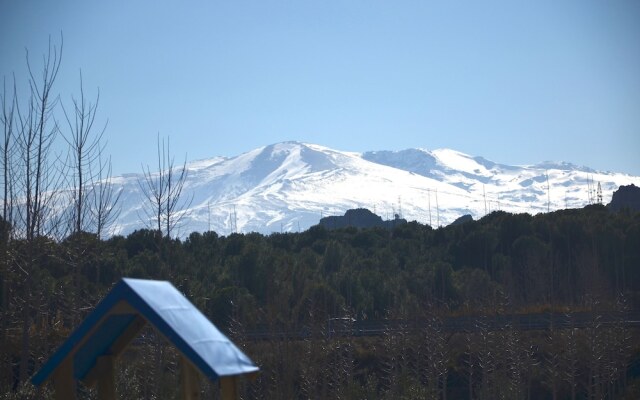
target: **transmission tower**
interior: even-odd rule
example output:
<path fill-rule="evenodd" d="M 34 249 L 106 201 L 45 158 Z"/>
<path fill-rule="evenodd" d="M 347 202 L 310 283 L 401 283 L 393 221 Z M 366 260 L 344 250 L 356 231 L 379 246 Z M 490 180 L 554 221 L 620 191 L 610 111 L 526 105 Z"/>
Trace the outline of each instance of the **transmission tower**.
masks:
<path fill-rule="evenodd" d="M 237 233 L 237 218 L 236 207 L 237 206 L 233 205 L 233 210 L 230 214 L 229 216 L 230 222 L 231 233 Z"/>
<path fill-rule="evenodd" d="M 440 216 L 439 211 L 438 194 L 437 190 L 436 188 L 435 195 L 436 200 L 437 214 L 437 219 L 438 229 L 440 226 Z"/>
<path fill-rule="evenodd" d="M 484 208 L 484 215 L 487 215 L 487 202 L 486 197 L 485 186 L 483 183 L 483 190 Z"/>
<path fill-rule="evenodd" d="M 594 196 L 593 197 L 592 179 L 590 175 L 587 176 L 588 195 L 588 203 L 589 205 L 593 204 L 593 200 Z"/>
<path fill-rule="evenodd" d="M 428 189 L 428 199 L 429 217 L 429 226 L 431 227 L 433 226 L 432 223 L 431 206 L 430 199 L 430 189 Z"/>
<path fill-rule="evenodd" d="M 549 179 L 548 170 L 546 174 L 547 186 L 548 204 L 547 211 L 549 214 L 550 210 L 550 188 Z"/>

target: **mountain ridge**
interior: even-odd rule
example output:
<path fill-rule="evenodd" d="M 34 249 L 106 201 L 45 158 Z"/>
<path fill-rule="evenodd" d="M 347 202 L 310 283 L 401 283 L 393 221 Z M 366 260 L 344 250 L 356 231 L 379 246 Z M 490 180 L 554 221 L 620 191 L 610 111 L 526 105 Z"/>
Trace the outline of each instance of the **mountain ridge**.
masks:
<path fill-rule="evenodd" d="M 640 184 L 640 178 L 621 173 L 603 172 L 565 162 L 543 162 L 533 165 L 512 166 L 449 149 L 430 150 L 419 148 L 396 151 L 380 150 L 360 153 L 336 150 L 321 145 L 290 141 L 259 147 L 233 157 L 214 157 L 186 163 L 188 171 L 183 193 L 193 199 L 188 208 L 176 212 L 183 214 L 182 225 L 177 233 L 181 237 L 193 231 L 213 230 L 224 235 L 235 232 L 254 232 L 266 233 L 303 230 L 318 223 L 323 216 L 342 215 L 349 209 L 366 208 L 388 220 L 397 214 L 408 220 L 414 220 L 434 226 L 446 225 L 463 215 L 471 215 L 476 219 L 493 210 L 535 213 L 564 208 L 580 207 L 595 201 L 597 183 L 601 183 L 603 198 L 608 201 L 620 185 Z M 126 234 L 136 229 L 153 226 L 143 218 L 144 198 L 138 182 L 143 178 L 142 174 L 131 173 L 113 177 L 114 187 L 121 192 L 121 212 L 109 234 Z"/>

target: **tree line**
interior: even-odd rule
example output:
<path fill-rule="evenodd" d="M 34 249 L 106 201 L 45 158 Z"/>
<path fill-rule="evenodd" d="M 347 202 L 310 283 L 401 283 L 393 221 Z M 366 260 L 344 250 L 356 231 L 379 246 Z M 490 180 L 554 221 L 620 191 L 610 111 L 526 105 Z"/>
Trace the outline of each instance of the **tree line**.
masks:
<path fill-rule="evenodd" d="M 210 319 L 239 343 L 263 369 L 258 381 L 244 385 L 245 398 L 448 398 L 619 398 L 625 391 L 638 388 L 637 365 L 640 356 L 637 332 L 625 325 L 625 314 L 638 307 L 640 288 L 638 269 L 640 258 L 640 213 L 611 213 L 600 205 L 533 216 L 495 212 L 479 220 L 437 229 L 413 221 L 390 230 L 345 228 L 331 231 L 317 225 L 302 233 L 246 234 L 219 235 L 214 232 L 192 232 L 184 241 L 150 229 L 102 239 L 94 233 L 73 233 L 63 239 L 13 237 L 11 224 L 2 223 L 2 345 L 0 383 L 7 393 L 17 390 L 121 276 L 170 280 Z M 149 331 L 137 344 L 122 385 L 137 385 L 141 398 L 155 398 L 177 375 L 171 365 L 176 357 Z M 512 326 L 489 330 L 488 317 L 547 311 L 589 311 L 593 321 L 580 329 L 553 329 L 537 332 L 523 332 Z M 378 338 L 351 338 L 331 336 L 331 325 L 385 319 L 397 321 L 427 321 L 422 330 L 395 328 Z M 443 318 L 465 314 L 475 318 L 475 329 L 460 333 L 445 332 Z M 250 332 L 309 331 L 302 339 L 251 340 Z M 602 325 L 602 316 L 619 315 L 616 323 Z M 321 371 L 335 371 L 334 377 Z M 157 377 L 148 379 L 149 370 Z"/>
<path fill-rule="evenodd" d="M 62 42 L 50 45 L 39 72 L 32 71 L 28 56 L 29 92 L 21 99 L 15 85 L 4 85 L 0 101 L 3 135 L 0 147 L 3 209 L 0 219 L 0 394 L 5 399 L 50 397 L 47 389 L 38 393 L 27 381 L 120 277 L 170 280 L 215 324 L 230 335 L 263 369 L 256 381 L 242 383 L 241 394 L 244 399 L 481 398 L 639 398 L 640 350 L 637 332 L 625 325 L 625 315 L 640 306 L 640 214 L 631 212 L 612 213 L 597 205 L 533 216 L 496 211 L 479 220 L 436 229 L 414 222 L 385 228 L 329 230 L 319 225 L 299 233 L 219 235 L 215 232 L 194 232 L 184 239 L 174 238 L 183 196 L 184 165 L 175 164 L 167 142 L 158 138 L 158 173 L 145 166 L 140 186 L 148 200 L 141 218 L 149 226 L 125 236 L 108 236 L 108 228 L 118 214 L 118 193 L 112 188 L 110 163 L 102 139 L 105 126 L 96 126 L 99 95 L 89 101 L 80 78 L 79 96 L 66 102 L 54 93 L 54 85 L 61 64 Z M 118 389 L 121 398 L 177 398 L 177 355 L 152 331 L 146 330 L 119 362 Z M 511 325 L 491 330 L 489 320 L 495 315 L 549 312 L 587 311 L 593 317 L 587 327 L 524 332 Z M 368 320 L 407 321 L 407 330 L 397 326 L 376 338 L 335 337 L 330 327 Z M 474 330 L 451 333 L 442 328 L 445 317 L 460 315 L 474 317 Z M 301 339 L 271 337 L 258 341 L 250 339 L 253 332 L 310 332 Z M 93 390 L 80 387 L 82 398 L 95 398 Z M 203 393 L 216 397 L 216 389 L 204 384 Z M 615 316 L 613 324 L 602 325 L 602 315 Z M 410 322 L 420 320 L 423 330 L 409 329 Z"/>

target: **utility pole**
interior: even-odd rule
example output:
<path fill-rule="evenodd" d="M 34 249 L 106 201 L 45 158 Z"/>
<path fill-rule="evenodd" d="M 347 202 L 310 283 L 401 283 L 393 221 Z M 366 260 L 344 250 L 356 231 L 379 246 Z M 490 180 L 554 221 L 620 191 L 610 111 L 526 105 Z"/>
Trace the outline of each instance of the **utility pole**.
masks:
<path fill-rule="evenodd" d="M 428 200 L 429 218 L 429 226 L 432 227 L 432 217 L 431 213 L 430 196 L 430 189 L 428 189 Z"/>
<path fill-rule="evenodd" d="M 484 208 L 484 214 L 486 217 L 487 213 L 487 204 L 486 197 L 485 186 L 483 183 L 483 190 Z"/>
<path fill-rule="evenodd" d="M 237 233 L 238 229 L 237 228 L 237 218 L 236 207 L 234 204 L 233 209 L 233 219 L 234 219 L 233 223 L 234 229 L 234 233 Z"/>
<path fill-rule="evenodd" d="M 231 233 L 237 233 L 237 219 L 236 208 L 234 204 L 233 206 L 233 210 L 230 214 L 229 216 L 230 222 L 230 227 Z"/>
<path fill-rule="evenodd" d="M 438 195 L 437 188 L 435 192 L 436 200 L 437 213 L 437 217 L 438 229 L 440 226 L 440 219 L 439 210 Z"/>
<path fill-rule="evenodd" d="M 546 177 L 547 181 L 547 185 L 548 203 L 548 209 L 547 211 L 549 214 L 550 210 L 550 190 L 549 177 L 548 172 L 547 170 Z"/>

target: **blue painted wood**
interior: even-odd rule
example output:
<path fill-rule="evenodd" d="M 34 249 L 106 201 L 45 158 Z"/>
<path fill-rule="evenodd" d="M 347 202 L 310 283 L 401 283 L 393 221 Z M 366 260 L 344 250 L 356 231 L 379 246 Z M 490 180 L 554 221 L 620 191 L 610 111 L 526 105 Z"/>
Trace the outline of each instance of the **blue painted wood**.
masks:
<path fill-rule="evenodd" d="M 117 339 L 136 318 L 136 314 L 118 314 L 114 315 L 108 315 L 98 328 L 75 353 L 73 360 L 74 379 L 83 380 L 94 365 L 99 356 L 108 354 L 111 347 Z"/>
<path fill-rule="evenodd" d="M 204 376 L 213 381 L 223 377 L 257 372 L 259 368 L 223 334 L 190 302 L 170 282 L 123 278 L 114 287 L 32 378 L 32 383 L 37 386 L 43 384 L 68 357 L 73 357 L 74 371 L 74 378 L 83 379 L 93 366 L 98 357 L 108 354 L 113 344 L 139 314 L 152 325 L 174 345 Z M 138 314 L 114 314 L 113 309 L 121 301 L 125 301 Z"/>

